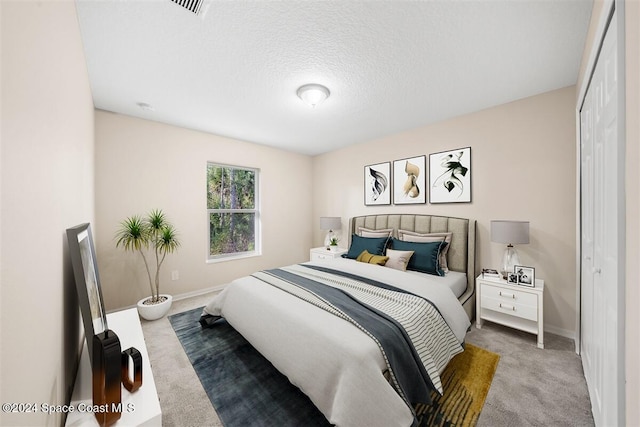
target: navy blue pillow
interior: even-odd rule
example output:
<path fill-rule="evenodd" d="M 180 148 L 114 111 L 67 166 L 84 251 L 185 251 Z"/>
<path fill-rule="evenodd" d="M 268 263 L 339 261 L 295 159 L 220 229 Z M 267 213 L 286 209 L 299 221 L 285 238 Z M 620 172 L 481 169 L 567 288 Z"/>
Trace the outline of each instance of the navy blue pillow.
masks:
<path fill-rule="evenodd" d="M 413 257 L 411 257 L 407 266 L 407 270 L 412 270 L 440 276 L 445 276 L 444 272 L 439 264 L 439 257 L 440 251 L 446 247 L 447 243 L 443 241 L 433 242 L 408 242 L 392 238 L 391 247 L 396 250 L 401 250 L 414 251 Z"/>
<path fill-rule="evenodd" d="M 351 245 L 348 252 L 343 257 L 352 259 L 356 259 L 364 250 L 368 251 L 371 255 L 384 255 L 387 243 L 389 239 L 385 237 L 379 238 L 369 238 L 360 236 L 353 234 L 352 236 Z"/>

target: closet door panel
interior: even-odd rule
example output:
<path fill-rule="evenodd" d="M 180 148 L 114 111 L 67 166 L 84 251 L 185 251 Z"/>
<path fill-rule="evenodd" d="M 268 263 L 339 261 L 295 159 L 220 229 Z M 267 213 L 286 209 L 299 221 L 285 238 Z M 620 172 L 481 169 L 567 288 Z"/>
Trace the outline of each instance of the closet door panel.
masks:
<path fill-rule="evenodd" d="M 619 425 L 620 415 L 618 404 L 621 376 L 619 326 L 618 322 L 620 289 L 619 278 L 620 204 L 624 197 L 621 178 L 620 143 L 618 139 L 618 84 L 616 28 L 615 14 L 604 41 L 580 115 L 581 133 L 580 153 L 581 179 L 581 351 L 584 371 L 591 399 L 593 414 L 596 425 Z"/>

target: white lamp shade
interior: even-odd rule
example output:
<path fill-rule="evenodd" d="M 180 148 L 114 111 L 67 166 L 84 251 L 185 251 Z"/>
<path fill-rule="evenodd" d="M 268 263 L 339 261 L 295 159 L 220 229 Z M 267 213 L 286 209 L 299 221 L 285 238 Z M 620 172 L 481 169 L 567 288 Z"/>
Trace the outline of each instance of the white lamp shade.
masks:
<path fill-rule="evenodd" d="M 320 217 L 320 229 L 325 230 L 337 230 L 341 229 L 341 218 L 339 217 Z"/>
<path fill-rule="evenodd" d="M 302 86 L 297 90 L 297 94 L 299 98 L 312 107 L 316 108 L 315 107 L 323 102 L 328 98 L 330 93 L 328 89 L 322 85 L 314 84 L 308 84 L 303 86 Z"/>
<path fill-rule="evenodd" d="M 517 244 L 529 244 L 529 221 L 517 221 L 491 220 L 491 241 L 496 243 Z"/>

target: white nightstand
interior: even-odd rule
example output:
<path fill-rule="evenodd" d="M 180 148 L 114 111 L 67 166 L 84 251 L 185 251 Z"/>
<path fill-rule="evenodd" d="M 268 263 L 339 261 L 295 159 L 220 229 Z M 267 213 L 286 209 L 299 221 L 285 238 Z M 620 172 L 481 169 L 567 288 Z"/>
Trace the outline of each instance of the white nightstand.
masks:
<path fill-rule="evenodd" d="M 341 257 L 344 254 L 348 252 L 347 249 L 339 248 L 335 251 L 329 250 L 325 247 L 319 247 L 317 248 L 312 248 L 310 251 L 310 261 L 314 261 L 326 259 L 333 259 Z"/>
<path fill-rule="evenodd" d="M 503 279 L 484 277 L 480 274 L 476 279 L 476 326 L 479 330 L 482 326 L 482 321 L 486 320 L 531 333 L 537 334 L 537 344 L 538 348 L 544 348 L 543 313 L 543 303 L 544 281 L 540 279 L 535 279 L 535 287 L 509 284 Z"/>

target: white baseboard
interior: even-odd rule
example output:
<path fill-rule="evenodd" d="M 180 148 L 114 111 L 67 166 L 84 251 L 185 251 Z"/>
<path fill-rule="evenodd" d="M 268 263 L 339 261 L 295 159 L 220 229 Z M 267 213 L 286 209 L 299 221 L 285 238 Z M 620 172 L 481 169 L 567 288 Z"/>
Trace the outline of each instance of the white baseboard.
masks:
<path fill-rule="evenodd" d="M 178 301 L 176 300 L 181 300 L 193 297 L 200 296 L 205 294 L 214 292 L 218 292 L 224 289 L 228 284 L 219 285 L 212 287 L 194 291 L 187 293 L 175 295 L 173 296 L 173 300 Z"/>
<path fill-rule="evenodd" d="M 176 301 L 198 296 L 204 295 L 208 293 L 218 292 L 224 289 L 228 284 L 223 284 L 203 289 L 177 295 L 173 295 L 173 300 Z M 107 313 L 115 312 L 132 308 L 137 308 L 136 304 L 108 311 Z"/>
<path fill-rule="evenodd" d="M 575 331 L 567 330 L 549 325 L 545 325 L 544 330 L 546 332 L 557 335 L 574 340 L 574 342 L 576 338 L 575 334 Z"/>

